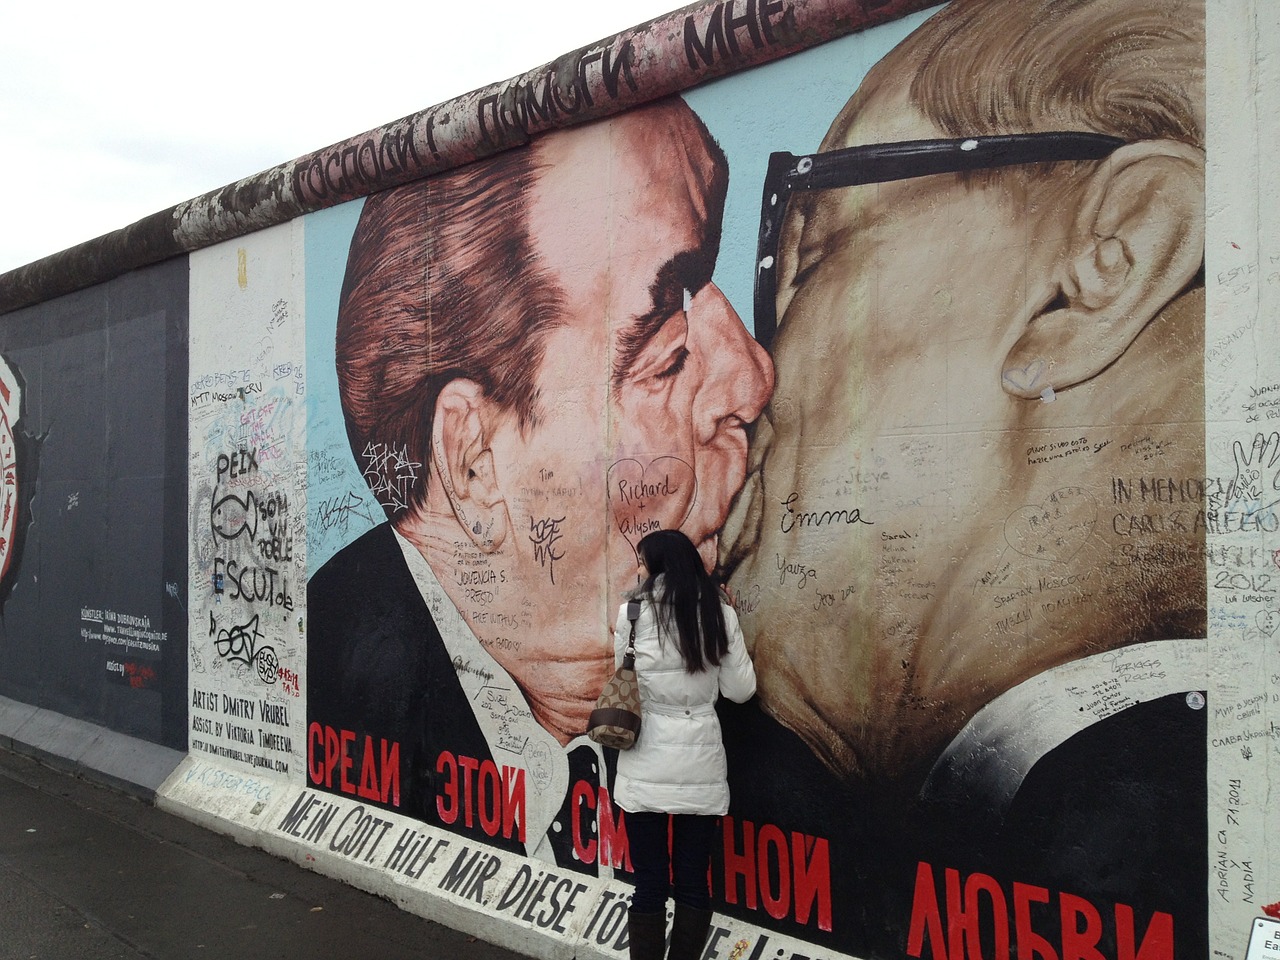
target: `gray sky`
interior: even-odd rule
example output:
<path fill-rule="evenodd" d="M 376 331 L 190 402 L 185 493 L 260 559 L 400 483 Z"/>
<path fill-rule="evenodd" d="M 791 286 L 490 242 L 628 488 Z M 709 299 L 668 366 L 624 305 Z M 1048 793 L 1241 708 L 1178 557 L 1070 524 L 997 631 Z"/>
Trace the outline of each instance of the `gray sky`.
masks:
<path fill-rule="evenodd" d="M 123 226 L 197 195 L 529 68 L 683 5 L 681 0 L 496 0 L 454 3 L 430 0 L 324 4 L 263 0 L 194 4 L 164 0 L 67 0 L 58 4 L 15 0 L 0 7 L 0 273 Z"/>

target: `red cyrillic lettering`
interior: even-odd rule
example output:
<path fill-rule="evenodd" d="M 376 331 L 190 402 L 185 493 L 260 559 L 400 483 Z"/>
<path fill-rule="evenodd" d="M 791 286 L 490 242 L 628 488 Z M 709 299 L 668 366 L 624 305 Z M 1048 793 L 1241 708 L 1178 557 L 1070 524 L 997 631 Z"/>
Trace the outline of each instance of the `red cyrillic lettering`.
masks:
<path fill-rule="evenodd" d="M 1057 953 L 1046 939 L 1033 931 L 1031 926 L 1030 903 L 1048 904 L 1050 899 L 1050 893 L 1046 888 L 1015 882 L 1013 886 L 1014 921 L 1017 946 L 1017 960 L 1058 960 Z"/>
<path fill-rule="evenodd" d="M 615 810 L 606 787 L 601 786 L 600 791 L 600 800 L 597 808 L 600 843 L 598 862 L 630 872 L 633 870 L 629 855 L 629 846 L 625 823 L 625 813 L 619 809 L 616 823 L 614 817 Z"/>
<path fill-rule="evenodd" d="M 338 732 L 331 727 L 325 726 L 325 788 L 333 789 L 333 774 L 339 763 L 340 747 Z"/>
<path fill-rule="evenodd" d="M 579 780 L 573 786 L 570 803 L 570 817 L 573 848 L 581 862 L 585 864 L 595 863 L 596 851 L 596 841 L 589 839 L 584 842 L 581 836 L 580 825 L 581 819 L 578 815 L 579 808 L 584 803 L 590 808 L 594 808 L 595 800 L 591 785 L 585 781 Z"/>
<path fill-rule="evenodd" d="M 754 855 L 754 824 L 750 821 L 742 820 L 743 842 L 742 853 L 737 852 L 734 842 L 734 819 L 726 814 L 723 819 L 724 840 L 723 844 L 725 863 L 725 899 L 727 903 L 738 904 L 738 889 L 736 879 L 740 875 L 745 883 L 745 907 L 753 910 L 757 908 L 756 867 L 756 859 Z"/>
<path fill-rule="evenodd" d="M 377 768 L 375 755 L 371 736 L 366 735 L 363 754 L 361 761 L 358 794 L 362 798 L 377 802 L 381 799 L 376 778 Z"/>
<path fill-rule="evenodd" d="M 781 830 L 773 824 L 767 824 L 761 827 L 758 835 L 757 852 L 758 864 L 757 873 L 762 901 L 767 912 L 777 920 L 787 916 L 790 905 L 790 887 L 791 875 L 790 862 L 785 838 Z M 772 889 L 772 876 L 769 853 L 770 848 L 774 849 L 778 867 L 778 890 Z"/>
<path fill-rule="evenodd" d="M 947 960 L 947 952 L 943 935 L 943 928 L 932 867 L 924 861 L 918 861 L 907 945 L 907 955 L 918 958 L 922 956 L 924 938 L 927 932 L 932 948 L 932 960 Z"/>
<path fill-rule="evenodd" d="M 324 729 L 318 722 L 312 722 L 308 728 L 308 777 L 313 784 L 320 784 L 324 777 L 325 769 L 323 759 Z"/>
<path fill-rule="evenodd" d="M 355 786 L 351 783 L 349 775 L 353 760 L 350 754 L 349 748 L 354 742 L 355 735 L 353 731 L 342 730 L 340 734 L 340 755 L 339 786 L 342 792 L 350 794 L 356 793 Z"/>
<path fill-rule="evenodd" d="M 792 861 L 794 866 L 795 898 L 795 918 L 800 923 L 807 923 L 815 900 L 818 904 L 818 927 L 826 932 L 832 929 L 832 912 L 830 882 L 830 863 L 828 840 L 792 832 Z"/>
<path fill-rule="evenodd" d="M 478 795 L 480 820 L 483 831 L 489 836 L 496 836 L 501 823 L 501 812 L 502 790 L 496 765 L 490 760 L 484 760 L 480 767 Z"/>
<path fill-rule="evenodd" d="M 1133 909 L 1127 905 L 1115 904 L 1117 960 L 1174 960 L 1174 946 L 1173 918 L 1170 914 L 1162 912 L 1154 913 L 1139 947 L 1135 953 L 1135 926 Z"/>
<path fill-rule="evenodd" d="M 439 755 L 436 766 L 436 772 L 441 773 L 447 772 L 447 779 L 442 789 L 437 796 L 437 812 L 442 822 L 451 825 L 457 821 L 459 813 L 458 769 L 456 760 L 451 752 L 445 751 Z"/>
<path fill-rule="evenodd" d="M 1062 937 L 1062 960 L 1104 960 L 1103 956 L 1097 948 L 1102 932 L 1102 924 L 1100 914 L 1092 904 L 1082 898 L 1066 893 L 1060 893 Z M 1084 929 L 1080 929 L 1077 918 L 1083 918 L 1085 922 Z"/>
<path fill-rule="evenodd" d="M 969 876 L 965 886 L 965 906 L 970 918 L 968 929 L 972 931 L 969 941 L 968 960 L 982 960 L 982 950 L 978 931 L 982 928 L 979 920 L 980 908 L 979 897 L 982 892 L 986 892 L 991 902 L 992 912 L 992 927 L 995 940 L 993 958 L 1004 958 L 1009 956 L 1009 923 L 1007 903 L 1004 893 L 995 879 L 983 873 L 974 873 Z"/>
<path fill-rule="evenodd" d="M 510 767 L 503 765 L 502 776 L 505 792 L 502 815 L 504 838 L 511 838 L 513 830 L 517 832 L 519 841 L 523 843 L 526 837 L 526 812 L 525 772 L 523 768 Z"/>
<path fill-rule="evenodd" d="M 474 822 L 473 780 L 479 764 L 477 759 L 467 756 L 458 756 L 458 764 L 461 770 L 461 777 L 463 788 L 463 814 L 465 826 L 469 828 L 473 826 Z"/>
<path fill-rule="evenodd" d="M 381 747 L 381 765 L 380 769 L 381 795 L 381 802 L 386 803 L 389 797 L 392 805 L 398 807 L 400 803 L 400 772 L 399 745 L 398 741 L 392 741 L 388 747 L 388 741 L 383 740 Z"/>

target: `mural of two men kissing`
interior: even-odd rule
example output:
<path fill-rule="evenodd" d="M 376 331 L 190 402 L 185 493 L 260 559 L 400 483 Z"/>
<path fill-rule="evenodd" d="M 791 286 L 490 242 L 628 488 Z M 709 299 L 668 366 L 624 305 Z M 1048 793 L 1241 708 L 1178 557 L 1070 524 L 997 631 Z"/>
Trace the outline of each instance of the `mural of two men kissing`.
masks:
<path fill-rule="evenodd" d="M 352 237 L 327 341 L 307 317 L 312 356 L 331 350 L 335 394 L 311 396 L 312 424 L 341 423 L 356 474 L 381 507 L 358 532 L 311 529 L 307 687 L 309 750 L 368 741 L 398 765 L 376 802 L 496 846 L 584 871 L 626 877 L 625 816 L 608 801 L 611 757 L 584 739 L 585 718 L 613 665 L 609 623 L 636 570 L 633 544 L 651 528 L 683 528 L 733 591 L 761 680 L 756 702 L 722 710 L 734 798 L 712 874 L 720 910 L 837 951 L 872 956 L 979 957 L 1016 949 L 1066 957 L 1206 952 L 1205 700 L 1180 671 L 1206 633 L 1203 356 L 1204 13 L 1187 0 L 955 0 L 951 4 L 748 73 L 369 198 L 343 221 Z M 747 83 L 766 85 L 782 121 L 735 129 L 718 105 L 749 97 Z M 1139 477 L 1168 477 L 1178 496 L 1131 503 Z M 770 137 L 822 123 L 811 140 L 771 144 Z M 874 63 L 858 85 L 838 82 L 857 58 Z M 477 800 L 484 790 L 515 807 L 491 817 Z M 345 790 L 322 765 L 310 764 L 313 786 Z M 358 745 L 348 784 L 364 783 Z"/>

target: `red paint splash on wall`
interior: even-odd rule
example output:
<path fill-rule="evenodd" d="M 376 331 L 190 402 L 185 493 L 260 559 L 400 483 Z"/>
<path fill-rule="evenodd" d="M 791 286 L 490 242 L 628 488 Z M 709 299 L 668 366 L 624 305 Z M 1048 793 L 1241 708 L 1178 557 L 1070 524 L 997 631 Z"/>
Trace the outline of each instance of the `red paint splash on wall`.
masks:
<path fill-rule="evenodd" d="M 150 687 L 157 677 L 155 670 L 149 666 L 126 661 L 124 665 L 124 671 L 129 686 L 133 689 L 144 689 Z"/>
<path fill-rule="evenodd" d="M 1280 920 L 1280 902 L 1279 902 L 1263 907 L 1263 912 L 1269 916 L 1278 920 Z"/>

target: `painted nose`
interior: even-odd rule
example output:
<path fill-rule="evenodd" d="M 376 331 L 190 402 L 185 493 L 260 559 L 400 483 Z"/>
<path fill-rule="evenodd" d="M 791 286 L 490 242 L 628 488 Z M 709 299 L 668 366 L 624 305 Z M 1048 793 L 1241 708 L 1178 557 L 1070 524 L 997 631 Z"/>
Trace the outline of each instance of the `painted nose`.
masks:
<path fill-rule="evenodd" d="M 715 284 L 708 284 L 694 297 L 691 307 L 691 327 L 707 334 L 703 351 L 706 367 L 695 401 L 694 415 L 699 442 L 709 442 L 723 426 L 751 423 L 758 417 L 771 396 L 774 385 L 774 370 L 771 358 L 749 333 L 731 304 Z"/>

